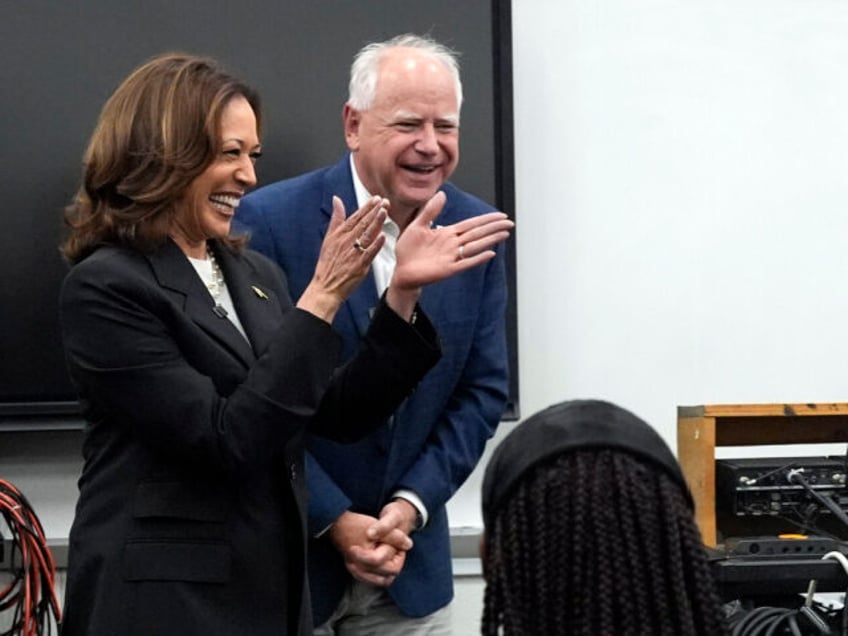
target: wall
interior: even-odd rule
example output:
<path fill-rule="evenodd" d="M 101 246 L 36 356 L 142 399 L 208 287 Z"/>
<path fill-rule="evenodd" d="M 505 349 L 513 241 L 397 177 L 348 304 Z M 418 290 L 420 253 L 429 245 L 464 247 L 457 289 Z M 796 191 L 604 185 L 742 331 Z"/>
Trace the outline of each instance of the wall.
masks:
<path fill-rule="evenodd" d="M 567 398 L 596 397 L 617 401 L 654 424 L 672 448 L 676 448 L 676 406 L 715 403 L 847 401 L 848 218 L 848 4 L 837 0 L 656 0 L 636 3 L 625 0 L 516 0 L 512 2 L 518 283 L 519 366 L 522 417 Z M 482 470 L 478 469 L 450 505 L 453 525 L 479 524 L 479 489 Z M 721 449 L 720 456 L 783 454 L 787 448 Z M 789 449 L 789 454 L 845 453 L 844 445 Z M 503 424 L 496 441 L 515 425 Z"/>
<path fill-rule="evenodd" d="M 674 445 L 676 405 L 728 402 L 835 401 L 847 399 L 844 360 L 848 357 L 846 259 L 848 183 L 848 4 L 833 0 L 751 0 L 560 2 L 555 0 L 514 3 L 514 69 L 522 411 L 525 415 L 563 397 L 598 396 L 620 401 L 653 422 Z"/>

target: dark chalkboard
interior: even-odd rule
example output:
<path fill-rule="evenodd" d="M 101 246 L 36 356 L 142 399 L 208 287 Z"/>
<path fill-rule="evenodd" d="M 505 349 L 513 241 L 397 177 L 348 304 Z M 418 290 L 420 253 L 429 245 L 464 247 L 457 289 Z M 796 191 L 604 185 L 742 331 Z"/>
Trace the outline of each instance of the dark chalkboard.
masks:
<path fill-rule="evenodd" d="M 84 0 L 76 3 L 45 0 L 0 2 L 0 83 L 4 88 L 0 133 L 4 150 L 0 155 L 4 208 L 0 255 L 0 425 L 67 421 L 75 411 L 75 396 L 64 369 L 57 324 L 57 292 L 66 268 L 57 251 L 62 235 L 61 212 L 75 192 L 81 172 L 81 156 L 102 105 L 120 81 L 143 60 L 167 50 L 214 56 L 261 92 L 265 117 L 259 184 L 291 176 L 334 161 L 345 151 L 341 122 L 350 61 L 362 44 L 405 32 L 426 33 L 459 51 L 465 97 L 462 113 L 461 161 L 452 181 L 513 215 L 510 2 L 487 0 L 364 0 L 230 1 L 212 0 Z M 507 417 L 518 417 L 514 253 L 512 240 L 508 247 L 511 293 L 509 338 L 512 360 L 512 397 Z"/>

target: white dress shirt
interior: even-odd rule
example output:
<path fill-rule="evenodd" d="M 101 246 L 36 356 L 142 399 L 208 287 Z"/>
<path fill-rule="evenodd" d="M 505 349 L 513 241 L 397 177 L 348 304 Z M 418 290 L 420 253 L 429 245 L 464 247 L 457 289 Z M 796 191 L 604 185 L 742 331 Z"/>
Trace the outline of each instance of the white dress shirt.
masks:
<path fill-rule="evenodd" d="M 400 231 L 399 225 L 387 216 L 383 226 L 383 232 L 386 238 L 384 244 L 372 263 L 372 269 L 378 294 L 382 296 L 388 286 L 392 276 L 396 262 L 395 250 Z M 412 504 L 417 510 L 420 516 L 417 529 L 426 525 L 428 518 L 427 510 L 419 496 L 413 490 L 397 490 L 390 499 L 402 498 Z M 357 207 L 360 207 L 370 199 L 373 194 L 369 193 L 359 178 L 351 155 L 350 160 L 351 170 L 357 202 Z"/>

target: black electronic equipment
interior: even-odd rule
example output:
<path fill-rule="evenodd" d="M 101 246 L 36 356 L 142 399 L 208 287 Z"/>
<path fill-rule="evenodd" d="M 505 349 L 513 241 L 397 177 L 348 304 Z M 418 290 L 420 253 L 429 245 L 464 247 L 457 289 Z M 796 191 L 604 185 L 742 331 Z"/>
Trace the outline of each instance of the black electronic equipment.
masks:
<path fill-rule="evenodd" d="M 712 571 L 723 600 L 746 599 L 773 605 L 793 602 L 797 595 L 806 591 L 811 580 L 816 579 L 819 592 L 844 591 L 848 577 L 841 564 L 831 553 L 847 554 L 844 539 L 848 531 L 848 490 L 846 460 L 844 456 L 717 459 L 715 464 L 716 518 L 720 543 L 716 548 L 709 549 Z"/>
<path fill-rule="evenodd" d="M 726 556 L 751 559 L 758 558 L 791 558 L 795 559 L 804 558 L 821 558 L 826 554 L 833 551 L 842 551 L 842 543 L 833 538 L 795 534 L 773 536 L 730 537 L 725 540 L 723 546 Z"/>
<path fill-rule="evenodd" d="M 818 581 L 817 592 L 844 592 L 848 581 L 846 571 L 838 560 L 832 557 L 834 552 L 846 554 L 846 545 L 839 541 L 829 537 L 798 535 L 777 536 L 756 536 L 726 539 L 723 545 L 707 549 L 711 568 L 722 599 L 728 601 L 735 599 L 761 599 L 767 596 L 774 603 L 781 599 L 793 599 L 807 590 L 811 579 Z"/>
<path fill-rule="evenodd" d="M 718 513 L 730 516 L 789 516 L 803 514 L 811 505 L 819 512 L 830 513 L 827 507 L 821 505 L 821 501 L 811 490 L 830 501 L 841 510 L 848 510 L 848 486 L 846 482 L 846 457 L 819 457 L 716 459 L 716 509 Z"/>
<path fill-rule="evenodd" d="M 811 579 L 817 580 L 817 592 L 844 592 L 848 581 L 845 571 L 838 561 L 830 559 L 800 557 L 768 558 L 749 559 L 738 557 L 729 557 L 720 553 L 710 554 L 710 567 L 721 598 L 725 601 L 736 599 L 751 599 L 768 597 L 773 603 L 775 599 L 796 599 L 798 594 L 806 591 Z"/>

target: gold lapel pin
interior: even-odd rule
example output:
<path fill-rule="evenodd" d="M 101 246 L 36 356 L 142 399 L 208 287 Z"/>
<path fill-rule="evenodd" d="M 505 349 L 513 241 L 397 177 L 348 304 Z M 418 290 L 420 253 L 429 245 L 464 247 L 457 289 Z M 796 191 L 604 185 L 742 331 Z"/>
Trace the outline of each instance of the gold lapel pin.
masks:
<path fill-rule="evenodd" d="M 251 288 L 256 295 L 260 298 L 265 300 L 269 300 L 269 296 L 262 290 L 259 287 L 255 286 L 251 286 Z"/>

